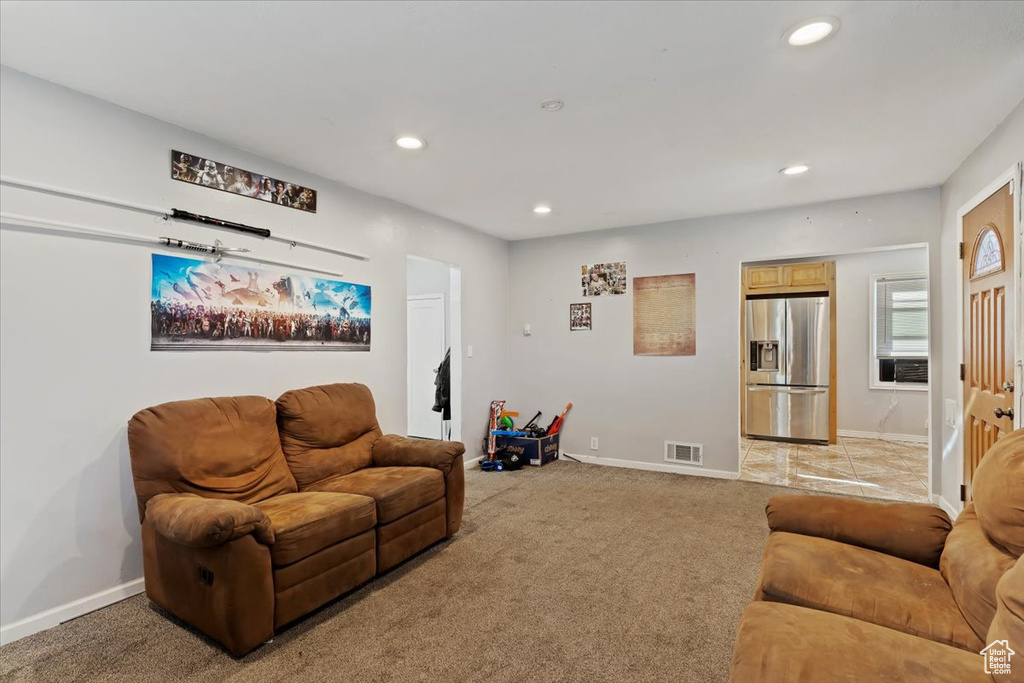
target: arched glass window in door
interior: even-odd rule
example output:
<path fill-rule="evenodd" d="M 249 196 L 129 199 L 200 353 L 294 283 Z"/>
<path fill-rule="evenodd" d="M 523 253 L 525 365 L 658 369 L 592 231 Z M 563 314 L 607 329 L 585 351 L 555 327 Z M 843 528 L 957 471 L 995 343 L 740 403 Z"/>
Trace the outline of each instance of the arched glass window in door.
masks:
<path fill-rule="evenodd" d="M 972 277 L 976 278 L 996 272 L 1001 272 L 1004 268 L 1002 245 L 998 234 L 992 227 L 985 227 L 977 239 L 972 260 Z"/>

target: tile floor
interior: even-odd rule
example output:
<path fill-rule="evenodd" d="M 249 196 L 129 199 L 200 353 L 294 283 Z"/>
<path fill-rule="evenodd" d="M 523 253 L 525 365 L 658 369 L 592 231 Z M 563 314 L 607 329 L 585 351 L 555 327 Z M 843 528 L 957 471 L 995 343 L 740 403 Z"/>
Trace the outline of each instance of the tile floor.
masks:
<path fill-rule="evenodd" d="M 740 447 L 741 463 L 739 479 L 833 493 L 839 493 L 910 502 L 928 502 L 928 445 L 924 444 L 839 437 L 839 444 L 826 446 L 798 444 L 759 440 L 741 439 Z"/>

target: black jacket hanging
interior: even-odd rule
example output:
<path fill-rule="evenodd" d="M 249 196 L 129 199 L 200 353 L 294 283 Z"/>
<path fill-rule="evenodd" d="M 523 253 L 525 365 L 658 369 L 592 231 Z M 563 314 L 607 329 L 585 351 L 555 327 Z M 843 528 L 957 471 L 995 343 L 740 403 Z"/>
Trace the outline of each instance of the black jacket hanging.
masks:
<path fill-rule="evenodd" d="M 435 371 L 436 375 L 435 380 L 435 401 L 432 411 L 442 413 L 442 420 L 451 420 L 450 368 L 450 350 L 449 348 L 440 366 Z"/>

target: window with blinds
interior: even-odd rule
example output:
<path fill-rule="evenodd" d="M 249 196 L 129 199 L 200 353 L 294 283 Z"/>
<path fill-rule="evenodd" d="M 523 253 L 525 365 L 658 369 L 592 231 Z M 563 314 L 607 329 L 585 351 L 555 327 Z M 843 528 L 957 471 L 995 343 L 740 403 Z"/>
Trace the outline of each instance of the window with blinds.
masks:
<path fill-rule="evenodd" d="M 895 275 L 891 276 L 877 276 L 873 278 L 874 298 L 874 382 L 880 384 L 927 383 L 928 331 L 928 285 L 926 275 Z"/>

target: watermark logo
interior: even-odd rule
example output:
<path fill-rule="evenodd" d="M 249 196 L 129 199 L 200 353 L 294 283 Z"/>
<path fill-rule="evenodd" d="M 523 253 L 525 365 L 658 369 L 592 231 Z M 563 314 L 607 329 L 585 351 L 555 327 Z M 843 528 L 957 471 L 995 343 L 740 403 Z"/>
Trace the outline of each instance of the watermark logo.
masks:
<path fill-rule="evenodd" d="M 984 669 L 985 673 L 990 675 L 1011 673 L 1011 666 L 1010 659 L 1016 653 L 1010 649 L 1009 644 L 1007 640 L 996 640 L 991 643 L 979 653 L 984 657 Z"/>

